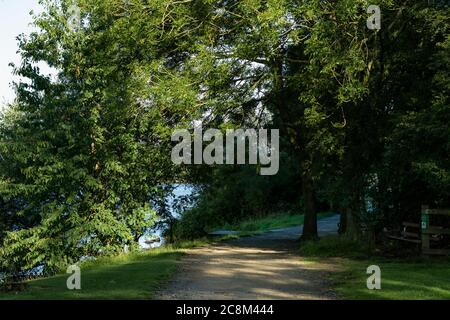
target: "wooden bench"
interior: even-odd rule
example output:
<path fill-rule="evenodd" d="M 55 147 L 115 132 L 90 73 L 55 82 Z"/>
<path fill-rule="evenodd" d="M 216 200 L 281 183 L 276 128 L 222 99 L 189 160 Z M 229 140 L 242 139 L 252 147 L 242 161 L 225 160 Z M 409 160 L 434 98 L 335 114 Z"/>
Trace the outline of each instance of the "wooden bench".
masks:
<path fill-rule="evenodd" d="M 442 226 L 432 225 L 430 221 L 432 216 L 448 216 L 450 219 L 450 209 L 431 209 L 427 206 L 422 206 L 421 219 L 421 224 L 410 222 L 402 222 L 403 229 L 400 235 L 388 235 L 388 239 L 403 241 L 422 245 L 421 246 L 422 254 L 427 255 L 450 255 L 450 249 L 432 248 L 431 243 L 438 244 L 446 235 L 450 235 L 450 229 Z"/>
<path fill-rule="evenodd" d="M 395 240 L 403 241 L 408 242 L 419 244 L 421 243 L 421 239 L 420 230 L 421 227 L 419 223 L 405 222 L 402 223 L 403 229 L 400 236 L 393 235 L 389 235 L 388 238 Z"/>

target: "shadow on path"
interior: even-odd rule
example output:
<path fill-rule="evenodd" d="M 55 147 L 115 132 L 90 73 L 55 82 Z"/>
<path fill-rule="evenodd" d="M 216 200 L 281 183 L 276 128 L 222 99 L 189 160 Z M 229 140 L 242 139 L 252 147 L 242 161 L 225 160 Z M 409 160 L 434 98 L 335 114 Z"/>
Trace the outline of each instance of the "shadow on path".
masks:
<path fill-rule="evenodd" d="M 156 295 L 156 299 L 191 299 L 195 300 L 228 299 L 332 299 L 336 296 L 329 289 L 329 284 L 325 279 L 326 272 L 333 270 L 333 266 L 328 264 L 313 264 L 303 261 L 298 254 L 298 239 L 301 233 L 301 227 L 288 228 L 273 230 L 262 235 L 231 240 L 216 245 L 192 249 L 180 262 L 177 273 L 167 287 Z M 333 216 L 319 221 L 318 225 L 319 235 L 323 235 L 336 233 L 339 216 Z"/>

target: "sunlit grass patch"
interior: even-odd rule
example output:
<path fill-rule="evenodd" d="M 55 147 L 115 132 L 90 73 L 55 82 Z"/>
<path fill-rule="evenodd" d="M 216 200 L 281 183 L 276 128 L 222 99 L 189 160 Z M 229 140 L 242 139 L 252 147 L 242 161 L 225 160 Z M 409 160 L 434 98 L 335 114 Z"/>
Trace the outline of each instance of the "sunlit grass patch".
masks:
<path fill-rule="evenodd" d="M 450 299 L 450 258 L 423 258 L 419 257 L 390 259 L 370 254 L 368 246 L 362 243 L 340 236 L 328 236 L 316 241 L 303 243 L 300 248 L 302 258 L 315 263 L 319 263 L 332 257 L 338 257 L 339 267 L 334 271 L 329 273 L 329 278 L 332 283 L 333 289 L 341 299 L 391 299 L 398 300 L 421 299 Z M 367 285 L 367 279 L 370 275 L 366 271 L 369 265 L 376 265 L 380 267 L 381 273 L 381 290 L 368 290 Z"/>
<path fill-rule="evenodd" d="M 427 261 L 389 261 L 378 258 L 368 260 L 358 261 L 347 259 L 344 264 L 345 271 L 335 273 L 330 275 L 335 285 L 335 290 L 342 298 L 351 299 L 450 299 L 450 259 L 440 259 L 434 258 Z M 366 270 L 369 265 L 378 265 L 381 270 L 381 290 L 369 290 L 366 285 L 367 277 Z"/>
<path fill-rule="evenodd" d="M 101 258 L 95 261 L 84 262 L 81 266 L 81 290 L 68 290 L 66 284 L 69 274 L 62 274 L 51 277 L 32 280 L 27 282 L 28 289 L 22 292 L 0 294 L 0 299 L 115 299 L 151 299 L 157 289 L 163 285 L 175 270 L 177 260 L 182 254 L 182 250 L 170 247 L 150 250 L 141 253 L 131 254 L 125 254 L 118 256 Z"/>

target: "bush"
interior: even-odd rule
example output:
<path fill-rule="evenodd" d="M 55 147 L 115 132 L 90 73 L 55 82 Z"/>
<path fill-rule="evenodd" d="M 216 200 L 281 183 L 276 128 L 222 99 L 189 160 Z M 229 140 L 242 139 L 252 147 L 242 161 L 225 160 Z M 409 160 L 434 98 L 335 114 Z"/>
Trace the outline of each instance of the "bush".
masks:
<path fill-rule="evenodd" d="M 349 237 L 342 235 L 338 236 L 327 236 L 315 241 L 314 240 L 308 241 L 301 243 L 300 250 L 301 254 L 305 256 L 330 257 L 345 257 L 360 258 L 370 256 L 371 252 L 368 245 L 359 241 L 354 240 Z"/>
<path fill-rule="evenodd" d="M 191 209 L 183 214 L 181 220 L 176 221 L 173 227 L 173 241 L 175 242 L 183 240 L 192 240 L 200 238 L 207 234 L 207 227 L 208 221 L 205 216 L 201 216 L 201 212 L 197 209 Z"/>

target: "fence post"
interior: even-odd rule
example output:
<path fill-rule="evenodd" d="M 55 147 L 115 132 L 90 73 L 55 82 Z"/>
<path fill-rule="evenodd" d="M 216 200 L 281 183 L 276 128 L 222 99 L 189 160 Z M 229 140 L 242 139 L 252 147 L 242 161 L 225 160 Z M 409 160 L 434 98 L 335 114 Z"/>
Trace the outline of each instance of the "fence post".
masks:
<path fill-rule="evenodd" d="M 424 205 L 422 206 L 421 215 L 421 227 L 422 253 L 427 252 L 430 248 L 430 236 L 429 234 L 424 232 L 428 229 L 429 225 L 429 206 Z"/>

